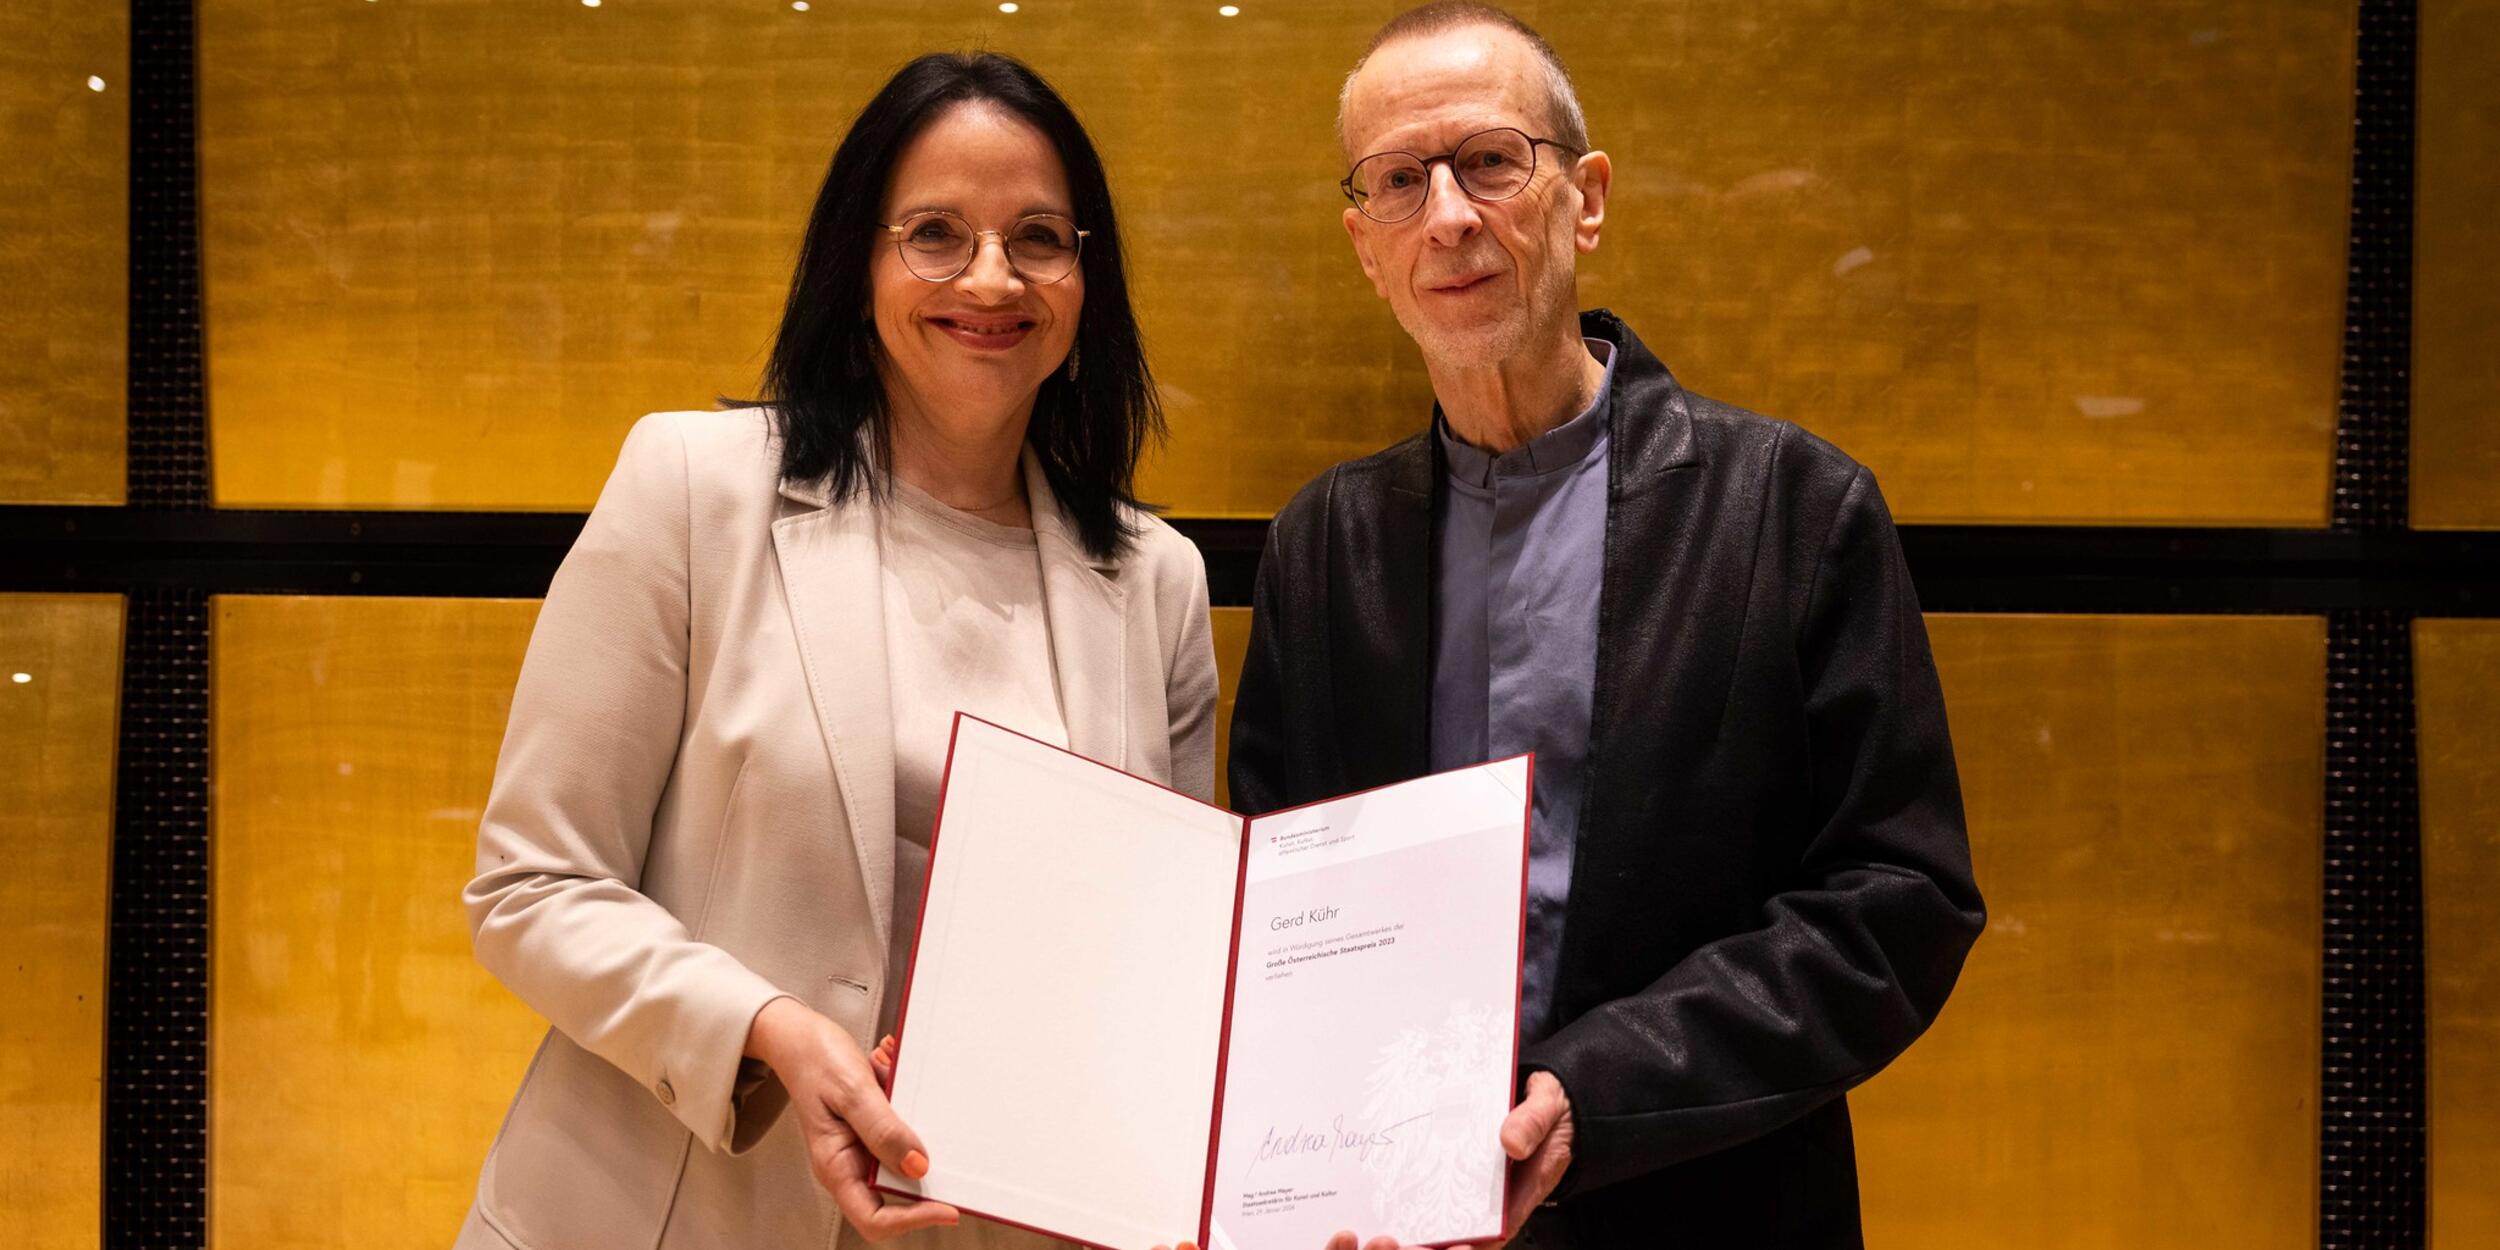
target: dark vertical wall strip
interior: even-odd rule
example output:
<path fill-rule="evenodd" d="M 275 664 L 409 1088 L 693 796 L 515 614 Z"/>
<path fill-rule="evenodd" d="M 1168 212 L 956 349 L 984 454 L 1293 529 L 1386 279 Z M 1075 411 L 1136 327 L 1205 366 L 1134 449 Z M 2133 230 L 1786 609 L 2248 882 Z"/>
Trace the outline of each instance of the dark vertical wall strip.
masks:
<path fill-rule="evenodd" d="M 116 1249 L 200 1247 L 206 1237 L 209 848 L 208 595 L 197 589 L 139 589 L 130 596 L 126 621 L 116 789 L 104 1115 L 104 1245 Z M 205 418 L 194 80 L 194 10 L 190 1 L 134 0 L 131 13 L 128 492 L 130 508 L 201 512 L 210 506 Z"/>
<path fill-rule="evenodd" d="M 2408 451 L 2410 395 L 2416 28 L 2416 0 L 2360 0 L 2347 292 L 2333 512 L 2337 529 L 2404 530 L 2408 524 Z"/>
<path fill-rule="evenodd" d="M 205 1240 L 206 1071 L 208 1008 L 208 731 L 207 595 L 197 591 L 156 590 L 131 595 L 127 616 L 117 765 L 104 1126 L 104 1244 L 114 1250 L 200 1247 Z"/>
<path fill-rule="evenodd" d="M 2426 1235 L 2425 1022 L 2418 789 L 2409 611 L 2349 610 L 2330 614 L 2322 1028 L 2319 1240 L 2322 1250 L 2422 1247 Z M 2399 531 L 2408 527 L 2414 123 L 2417 8 L 2415 0 L 2360 0 L 2348 288 L 2333 517 L 2338 530 Z"/>
<path fill-rule="evenodd" d="M 191 0 L 133 0 L 131 7 L 131 84 L 129 219 L 128 501 L 132 507 L 186 509 L 210 506 L 204 391 L 202 288 L 195 104 L 194 9 Z"/>
<path fill-rule="evenodd" d="M 2424 1245 L 2427 1206 L 2425 1000 L 2410 613 L 2351 610 L 2330 614 L 2321 1077 L 2320 1250 L 2411 1248 Z"/>

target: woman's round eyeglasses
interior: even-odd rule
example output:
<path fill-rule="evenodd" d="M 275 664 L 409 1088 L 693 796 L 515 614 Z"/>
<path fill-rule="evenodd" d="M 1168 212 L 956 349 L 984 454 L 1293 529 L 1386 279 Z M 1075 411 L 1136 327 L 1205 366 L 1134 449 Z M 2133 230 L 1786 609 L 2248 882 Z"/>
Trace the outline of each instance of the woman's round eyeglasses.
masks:
<path fill-rule="evenodd" d="M 1424 204 L 1431 184 L 1430 165 L 1447 163 L 1460 189 L 1479 202 L 1499 202 L 1516 196 L 1534 179 L 1537 147 L 1552 145 L 1578 158 L 1584 150 L 1556 140 L 1534 137 L 1513 128 L 1494 128 L 1468 135 L 1449 153 L 1428 157 L 1402 151 L 1377 152 L 1358 161 L 1339 185 L 1352 203 L 1368 218 L 1388 225 L 1413 217 Z"/>
<path fill-rule="evenodd" d="M 949 282 L 966 271 L 977 257 L 981 236 L 998 237 L 1011 270 L 1028 283 L 1047 285 L 1065 278 L 1074 269 L 1084 240 L 1090 232 L 1078 229 L 1071 220 L 1048 213 L 1020 218 L 1004 230 L 976 230 L 956 213 L 932 210 L 913 214 L 896 224 L 880 224 L 893 238 L 902 261 L 914 276 L 930 282 Z"/>

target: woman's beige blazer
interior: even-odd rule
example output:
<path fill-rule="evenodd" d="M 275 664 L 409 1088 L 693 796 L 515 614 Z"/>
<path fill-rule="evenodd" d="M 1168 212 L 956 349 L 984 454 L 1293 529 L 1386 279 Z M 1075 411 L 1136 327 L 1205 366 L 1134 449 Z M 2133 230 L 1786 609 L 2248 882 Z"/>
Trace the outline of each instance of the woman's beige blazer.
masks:
<path fill-rule="evenodd" d="M 827 1247 L 842 1231 L 830 1199 L 812 1180 L 784 1089 L 741 1051 L 752 1016 L 778 994 L 798 996 L 870 1045 L 886 977 L 896 812 L 876 508 L 863 497 L 830 504 L 823 489 L 780 482 L 765 415 L 753 411 L 656 413 L 636 424 L 584 530 L 555 577 L 528 648 L 479 836 L 477 875 L 464 892 L 480 962 L 552 1023 L 485 1162 L 461 1248 Z M 1150 516 L 1128 556 L 1099 561 L 1080 547 L 1028 451 L 1026 465 L 1053 658 L 1072 749 L 1203 798 L 1212 793 L 1215 675 L 1202 560 L 1191 543 Z"/>

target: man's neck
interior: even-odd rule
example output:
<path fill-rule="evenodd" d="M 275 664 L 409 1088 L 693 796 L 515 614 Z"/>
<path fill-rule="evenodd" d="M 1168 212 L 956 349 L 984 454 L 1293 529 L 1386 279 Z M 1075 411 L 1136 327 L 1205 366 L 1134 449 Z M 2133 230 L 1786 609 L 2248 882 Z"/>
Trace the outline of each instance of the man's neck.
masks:
<path fill-rule="evenodd" d="M 1483 364 L 1426 361 L 1437 401 L 1452 432 L 1464 442 L 1495 455 L 1510 453 L 1572 419 L 1594 402 L 1605 377 L 1605 366 L 1592 356 L 1574 324 L 1568 334 L 1551 340 L 1546 348 Z"/>

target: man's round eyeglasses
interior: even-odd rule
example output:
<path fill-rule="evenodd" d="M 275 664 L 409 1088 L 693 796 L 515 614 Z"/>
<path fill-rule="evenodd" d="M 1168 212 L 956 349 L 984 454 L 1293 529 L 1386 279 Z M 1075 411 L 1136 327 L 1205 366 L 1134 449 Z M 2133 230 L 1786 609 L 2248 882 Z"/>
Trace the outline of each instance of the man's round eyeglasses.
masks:
<path fill-rule="evenodd" d="M 1027 283 L 1046 285 L 1062 280 L 1075 268 L 1084 238 L 1090 234 L 1066 218 L 1049 213 L 1022 217 L 1003 230 L 975 230 L 959 215 L 944 210 L 914 213 L 899 223 L 879 225 L 892 236 L 904 265 L 914 276 L 930 282 L 949 282 L 971 267 L 983 236 L 999 238 L 1010 269 Z"/>
<path fill-rule="evenodd" d="M 1430 165 L 1446 162 L 1462 191 L 1479 202 L 1499 202 L 1516 196 L 1534 179 L 1537 147 L 1551 145 L 1579 158 L 1585 151 L 1560 141 L 1535 137 L 1513 128 L 1494 128 L 1472 134 L 1461 140 L 1451 152 L 1430 157 L 1399 151 L 1378 152 L 1357 162 L 1339 185 L 1351 202 L 1368 218 L 1388 225 L 1413 217 L 1424 205 L 1431 184 Z"/>

